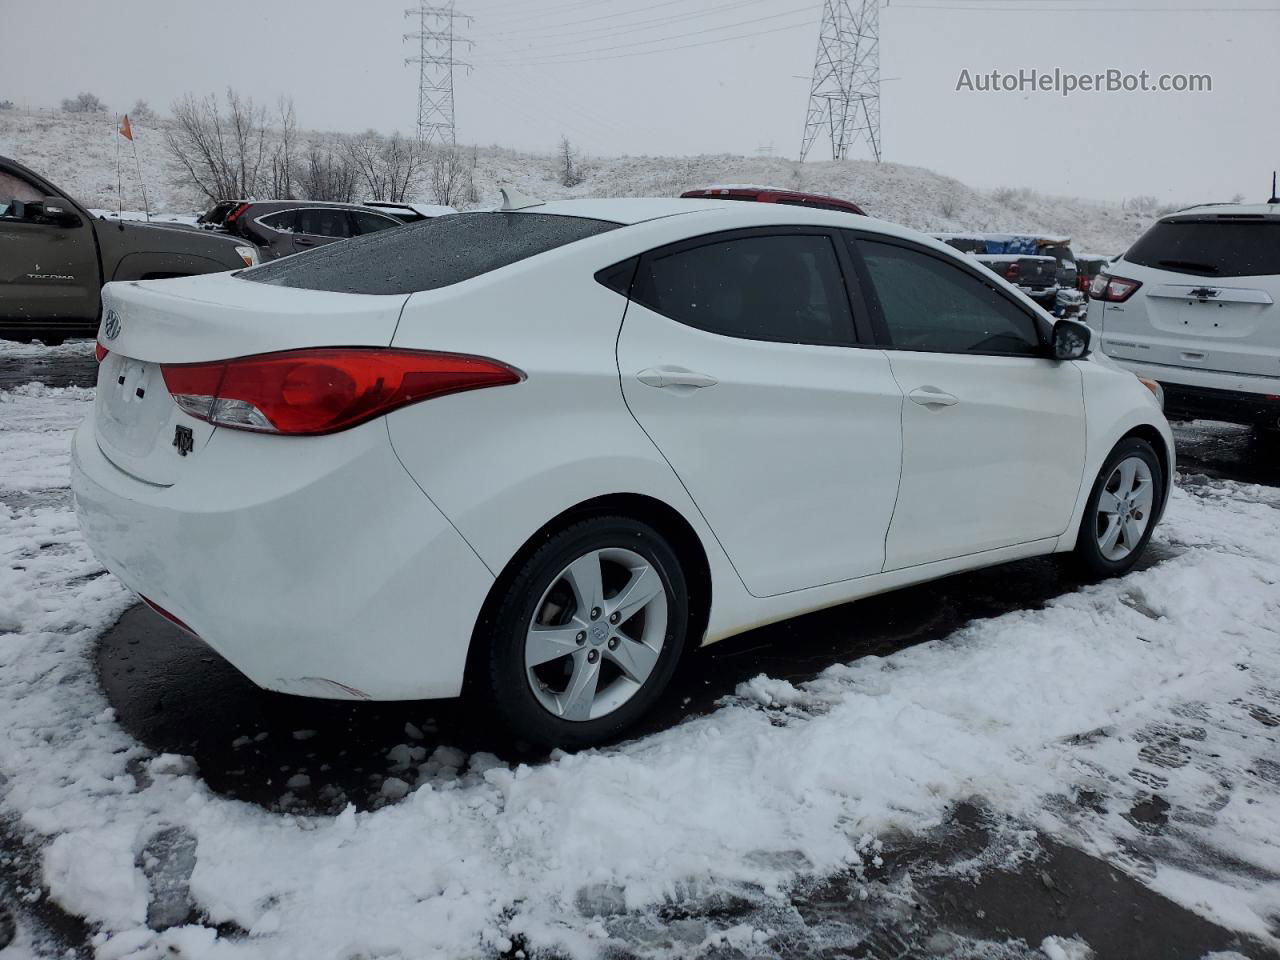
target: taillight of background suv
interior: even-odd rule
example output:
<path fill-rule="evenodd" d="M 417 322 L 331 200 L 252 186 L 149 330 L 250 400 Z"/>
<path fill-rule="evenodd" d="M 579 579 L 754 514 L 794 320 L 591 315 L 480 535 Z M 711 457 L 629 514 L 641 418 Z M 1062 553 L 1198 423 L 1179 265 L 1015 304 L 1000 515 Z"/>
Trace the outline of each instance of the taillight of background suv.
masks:
<path fill-rule="evenodd" d="M 1094 278 L 1089 290 L 1089 294 L 1091 298 L 1113 303 L 1122 303 L 1128 300 L 1141 286 L 1141 282 L 1104 273 L 1102 273 Z"/>

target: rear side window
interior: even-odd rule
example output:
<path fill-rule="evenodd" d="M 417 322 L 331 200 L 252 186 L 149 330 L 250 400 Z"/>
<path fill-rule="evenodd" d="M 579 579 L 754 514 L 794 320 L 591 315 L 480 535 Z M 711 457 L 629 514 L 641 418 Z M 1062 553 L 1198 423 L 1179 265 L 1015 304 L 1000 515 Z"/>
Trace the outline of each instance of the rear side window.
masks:
<path fill-rule="evenodd" d="M 492 212 L 463 214 L 429 219 L 393 230 L 386 230 L 237 273 L 241 279 L 287 287 L 335 292 L 398 295 L 436 289 L 458 283 L 559 247 L 621 226 L 614 222 L 549 214 Z"/>
<path fill-rule="evenodd" d="M 306 235 L 336 238 L 346 238 L 352 235 L 346 209 L 334 208 L 311 208 L 298 210 L 297 232 Z"/>
<path fill-rule="evenodd" d="M 294 233 L 298 210 L 288 210 L 259 218 L 258 222 L 262 225 L 277 232 L 288 233 Z"/>
<path fill-rule="evenodd" d="M 1124 259 L 1134 264 L 1198 276 L 1226 277 L 1280 275 L 1280 220 L 1262 220 L 1186 218 L 1156 222 L 1126 253 Z"/>
<path fill-rule="evenodd" d="M 833 244 L 826 235 L 745 236 L 649 257 L 636 280 L 632 298 L 653 310 L 681 323 L 717 334 L 748 339 L 799 343 L 847 344 L 855 340 L 846 289 Z"/>
<path fill-rule="evenodd" d="M 927 253 L 887 243 L 865 240 L 859 244 L 890 346 L 905 350 L 933 352 L 1032 356 L 1041 354 L 1041 341 L 1035 320 L 990 285 L 959 267 Z"/>
<path fill-rule="evenodd" d="M 388 216 L 384 216 L 361 211 L 352 211 L 351 215 L 354 221 L 356 233 L 360 235 L 377 232 L 386 229 L 399 226 L 401 222 Z"/>

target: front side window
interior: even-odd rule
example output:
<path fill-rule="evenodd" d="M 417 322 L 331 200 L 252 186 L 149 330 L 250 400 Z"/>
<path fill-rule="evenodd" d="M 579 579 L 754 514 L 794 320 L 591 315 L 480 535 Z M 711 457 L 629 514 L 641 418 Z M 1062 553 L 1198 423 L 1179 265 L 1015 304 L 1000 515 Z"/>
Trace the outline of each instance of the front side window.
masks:
<path fill-rule="evenodd" d="M 0 171 L 0 218 L 9 219 L 28 219 L 31 214 L 25 210 L 28 204 L 40 204 L 45 197 L 38 189 L 23 178 L 11 173 Z"/>
<path fill-rule="evenodd" d="M 889 347 L 915 351 L 1033 356 L 1042 354 L 1041 338 L 1034 319 L 993 287 L 959 267 L 931 254 L 889 243 L 865 240 L 858 243 L 874 292 Z"/>
<path fill-rule="evenodd" d="M 352 236 L 346 210 L 335 208 L 311 208 L 298 211 L 298 219 L 297 232 L 305 235 L 336 238 L 346 238 Z"/>
<path fill-rule="evenodd" d="M 636 280 L 633 296 L 639 303 L 676 321 L 716 334 L 749 339 L 799 343 L 846 344 L 854 339 L 851 314 L 842 274 L 832 241 L 825 235 L 744 236 L 648 257 Z"/>

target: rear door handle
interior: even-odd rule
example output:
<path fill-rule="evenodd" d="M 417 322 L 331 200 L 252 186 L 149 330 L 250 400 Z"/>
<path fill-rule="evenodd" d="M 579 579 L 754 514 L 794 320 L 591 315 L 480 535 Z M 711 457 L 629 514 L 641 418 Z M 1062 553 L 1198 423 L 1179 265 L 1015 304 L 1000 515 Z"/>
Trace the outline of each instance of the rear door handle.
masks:
<path fill-rule="evenodd" d="M 648 368 L 636 374 L 636 379 L 647 385 L 659 388 L 676 387 L 684 387 L 696 389 L 714 386 L 719 382 L 715 377 L 678 367 L 663 366 L 665 367 Z"/>
<path fill-rule="evenodd" d="M 911 391 L 908 395 L 911 400 L 919 405 L 930 406 L 951 406 L 958 403 L 959 399 L 955 396 L 932 386 L 922 386 Z"/>

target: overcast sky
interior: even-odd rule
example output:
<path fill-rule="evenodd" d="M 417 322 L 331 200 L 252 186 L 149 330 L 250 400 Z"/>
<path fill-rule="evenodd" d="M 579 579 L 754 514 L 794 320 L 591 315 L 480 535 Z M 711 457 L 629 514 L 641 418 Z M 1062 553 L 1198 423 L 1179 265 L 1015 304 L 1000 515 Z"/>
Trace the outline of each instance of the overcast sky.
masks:
<path fill-rule="evenodd" d="M 1264 201 L 1272 168 L 1280 164 L 1275 38 L 1280 31 L 1280 0 L 891 0 L 881 11 L 884 159 L 925 166 L 979 187 L 1028 186 L 1044 191 L 1109 199 L 1152 193 L 1169 202 L 1229 199 L 1237 192 Z M 477 42 L 457 52 L 475 68 L 456 75 L 459 142 L 550 149 L 563 133 L 589 154 L 679 154 L 709 152 L 798 154 L 822 2 L 812 0 L 458 0 L 457 9 L 475 18 L 457 29 Z M 207 92 L 233 85 L 267 103 L 289 94 L 303 126 L 351 131 L 371 127 L 412 131 L 416 112 L 416 67 L 405 66 L 406 0 L 0 0 L 0 99 L 47 106 L 81 90 L 93 90 L 113 108 L 126 108 L 140 96 L 163 108 L 184 91 Z M 980 93 L 955 90 L 963 69 L 974 75 L 1024 68 L 1090 73 L 1108 69 L 1212 75 L 1213 93 Z"/>

